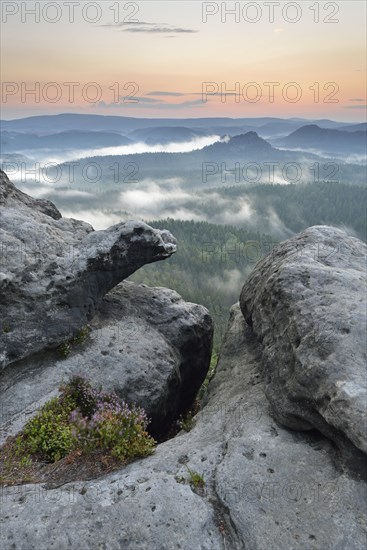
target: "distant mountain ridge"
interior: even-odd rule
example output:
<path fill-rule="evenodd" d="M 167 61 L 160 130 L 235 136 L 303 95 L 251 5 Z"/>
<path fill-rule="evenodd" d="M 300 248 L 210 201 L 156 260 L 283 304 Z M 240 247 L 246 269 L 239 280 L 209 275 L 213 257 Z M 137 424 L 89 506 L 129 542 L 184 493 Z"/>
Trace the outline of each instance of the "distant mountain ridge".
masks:
<path fill-rule="evenodd" d="M 273 150 L 274 151 L 273 147 L 264 139 L 260 137 L 256 132 L 251 131 L 244 134 L 240 134 L 232 137 L 228 136 L 224 136 L 221 140 L 211 145 L 205 147 L 201 150 L 203 154 L 226 154 L 253 153 L 258 154 L 267 153 Z"/>
<path fill-rule="evenodd" d="M 344 131 L 340 129 L 329 129 L 321 128 L 315 124 L 303 126 L 286 137 L 276 141 L 277 144 L 292 148 L 300 148 L 317 149 L 328 152 L 351 153 L 359 154 L 367 153 L 366 147 L 367 141 L 367 136 L 366 131 Z"/>
<path fill-rule="evenodd" d="M 76 130 L 70 130 L 47 135 L 42 135 L 23 133 L 18 133 L 5 131 L 0 133 L 1 145 L 1 149 L 3 153 L 12 152 L 21 152 L 25 150 L 50 149 L 60 150 L 67 150 L 108 147 L 115 146 L 127 145 L 131 143 L 130 139 L 117 133 Z"/>
<path fill-rule="evenodd" d="M 253 128 L 275 123 L 284 123 L 289 126 L 315 124 L 325 128 L 341 128 L 352 124 L 323 119 L 321 120 L 294 118 L 266 117 L 244 118 L 217 117 L 191 118 L 139 118 L 119 116 L 112 116 L 66 113 L 57 115 L 43 115 L 11 120 L 0 120 L 1 125 L 3 130 L 14 131 L 31 131 L 36 133 L 40 131 L 52 132 L 70 130 L 83 130 L 114 131 L 125 133 L 144 128 L 167 127 L 205 128 L 220 127 L 240 127 L 247 126 Z"/>

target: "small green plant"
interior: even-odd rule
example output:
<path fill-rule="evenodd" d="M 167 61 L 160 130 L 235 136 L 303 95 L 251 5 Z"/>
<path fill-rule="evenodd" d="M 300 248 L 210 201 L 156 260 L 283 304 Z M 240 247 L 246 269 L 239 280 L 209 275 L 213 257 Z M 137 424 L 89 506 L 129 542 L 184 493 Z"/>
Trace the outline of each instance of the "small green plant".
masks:
<path fill-rule="evenodd" d="M 76 403 L 66 396 L 52 398 L 48 403 L 47 402 L 35 417 L 28 422 L 21 433 L 16 440 L 16 444 L 17 454 L 24 460 L 30 459 L 31 456 L 35 456 L 41 460 L 48 462 L 54 462 L 65 456 L 73 449 L 75 442 L 69 421 L 70 415 Z"/>
<path fill-rule="evenodd" d="M 202 475 L 197 472 L 193 471 L 185 464 L 190 476 L 190 483 L 195 489 L 202 488 L 205 486 L 205 481 Z"/>
<path fill-rule="evenodd" d="M 120 402 L 115 393 L 107 393 L 94 389 L 88 381 L 82 377 L 76 376 L 60 388 L 61 395 L 50 400 L 33 419 L 28 422 L 23 430 L 16 439 L 16 453 L 27 463 L 32 456 L 47 462 L 55 462 L 75 451 L 87 454 L 95 450 L 99 450 L 109 454 L 119 460 L 124 461 L 137 457 L 147 456 L 152 453 L 156 443 L 146 431 L 148 420 L 143 409 L 136 407 L 129 407 L 126 403 Z"/>
<path fill-rule="evenodd" d="M 101 389 L 95 390 L 91 385 L 89 381 L 82 376 L 74 375 L 67 384 L 62 385 L 61 390 L 64 395 L 71 399 L 74 404 L 74 408 L 79 410 L 82 416 L 90 418 L 98 406 L 98 403 L 101 398 Z M 107 400 L 107 394 L 103 397 Z"/>
<path fill-rule="evenodd" d="M 90 333 L 90 329 L 89 325 L 86 325 L 80 329 L 79 330 L 76 335 L 73 339 L 73 343 L 76 344 L 81 344 L 85 342 Z"/>
<path fill-rule="evenodd" d="M 66 358 L 70 355 L 72 348 L 76 345 L 80 345 L 85 342 L 87 338 L 90 333 L 90 329 L 89 325 L 85 325 L 85 326 L 78 330 L 78 331 L 74 337 L 70 339 L 65 341 L 58 346 L 58 351 L 62 358 Z"/>
<path fill-rule="evenodd" d="M 9 325 L 5 324 L 3 326 L 3 332 L 6 333 L 10 333 L 11 331 L 11 327 Z"/>
<path fill-rule="evenodd" d="M 206 377 L 199 390 L 198 395 L 198 400 L 202 400 L 208 388 L 208 386 L 215 373 L 217 365 L 218 360 L 218 356 L 217 352 L 213 351 L 208 371 Z"/>
<path fill-rule="evenodd" d="M 30 457 L 26 456 L 24 456 L 20 461 L 20 466 L 23 468 L 25 468 L 32 465 L 32 461 Z"/>
<path fill-rule="evenodd" d="M 193 418 L 194 414 L 191 410 L 185 416 L 181 416 L 178 422 L 179 428 L 187 432 L 191 431 L 195 424 L 195 419 Z"/>
<path fill-rule="evenodd" d="M 61 357 L 66 358 L 68 357 L 71 351 L 71 346 L 69 341 L 66 341 L 59 345 L 59 346 L 57 349 Z"/>

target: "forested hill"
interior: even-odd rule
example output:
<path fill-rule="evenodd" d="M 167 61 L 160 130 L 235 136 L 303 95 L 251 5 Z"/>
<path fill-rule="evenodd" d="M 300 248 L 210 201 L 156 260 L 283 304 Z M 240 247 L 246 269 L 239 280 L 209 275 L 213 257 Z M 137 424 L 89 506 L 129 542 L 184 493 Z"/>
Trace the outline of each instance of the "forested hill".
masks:
<path fill-rule="evenodd" d="M 346 229 L 348 233 L 353 233 L 362 240 L 367 241 L 367 217 L 366 213 L 367 197 L 367 190 L 365 186 L 361 186 L 329 182 L 312 182 L 314 183 L 281 185 L 275 184 L 247 185 L 220 188 L 213 190 L 224 198 L 233 200 L 235 205 L 241 199 L 245 198 L 249 200 L 253 210 L 257 214 L 259 225 L 262 221 L 264 229 L 268 224 L 269 212 L 274 212 L 283 226 L 295 233 L 313 225 L 328 225 Z"/>
<path fill-rule="evenodd" d="M 175 289 L 185 300 L 201 304 L 208 308 L 215 321 L 215 345 L 217 349 L 226 328 L 229 310 L 233 303 L 238 301 L 240 292 L 245 280 L 257 261 L 265 254 L 271 250 L 276 242 L 272 236 L 227 225 L 216 225 L 205 222 L 184 221 L 169 219 L 156 221 L 149 221 L 150 226 L 167 229 L 176 237 L 178 244 L 178 250 L 168 261 L 147 265 L 134 274 L 130 279 L 136 282 L 144 283 L 150 286 L 164 286 Z"/>
<path fill-rule="evenodd" d="M 267 233 L 253 230 L 248 225 L 243 227 L 214 224 L 207 222 L 183 221 L 170 218 L 147 222 L 152 226 L 158 228 L 166 228 L 176 237 L 179 251 L 166 262 L 146 265 L 131 277 L 132 280 L 152 286 L 164 286 L 175 289 L 185 300 L 201 304 L 208 308 L 214 319 L 216 328 L 214 345 L 218 346 L 226 326 L 230 306 L 237 301 L 243 284 L 257 261 L 272 249 L 275 243 L 286 237 L 279 238 L 282 230 Z M 270 228 L 269 212 L 276 212 L 276 221 L 289 231 L 298 232 L 309 226 L 326 224 L 344 228 L 366 241 L 366 189 L 362 187 L 329 183 L 313 183 L 302 185 L 273 185 L 237 186 L 212 190 L 214 193 L 233 200 L 233 207 L 243 199 L 249 200 L 257 215 L 258 221 L 262 219 L 263 227 Z"/>

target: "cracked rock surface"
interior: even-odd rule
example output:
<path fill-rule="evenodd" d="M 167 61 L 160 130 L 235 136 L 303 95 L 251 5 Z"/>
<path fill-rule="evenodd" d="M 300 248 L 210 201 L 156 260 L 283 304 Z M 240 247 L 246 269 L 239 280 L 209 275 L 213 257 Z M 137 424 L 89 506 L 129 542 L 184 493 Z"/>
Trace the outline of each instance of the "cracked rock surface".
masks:
<path fill-rule="evenodd" d="M 47 547 L 60 550 L 84 548 L 88 549 L 167 550 L 225 550 L 232 549 L 261 550 L 291 548 L 296 550 L 343 549 L 357 550 L 364 547 L 366 532 L 366 483 L 340 464 L 334 445 L 318 432 L 295 432 L 283 427 L 272 417 L 260 368 L 261 348 L 237 305 L 232 308 L 229 326 L 222 348 L 217 373 L 209 388 L 206 405 L 196 417 L 196 424 L 192 430 L 160 445 L 153 456 L 134 462 L 125 468 L 101 478 L 89 481 L 69 483 L 55 488 L 42 485 L 29 485 L 3 488 L 2 547 L 24 550 L 34 550 Z M 186 466 L 205 477 L 204 489 L 192 488 Z"/>

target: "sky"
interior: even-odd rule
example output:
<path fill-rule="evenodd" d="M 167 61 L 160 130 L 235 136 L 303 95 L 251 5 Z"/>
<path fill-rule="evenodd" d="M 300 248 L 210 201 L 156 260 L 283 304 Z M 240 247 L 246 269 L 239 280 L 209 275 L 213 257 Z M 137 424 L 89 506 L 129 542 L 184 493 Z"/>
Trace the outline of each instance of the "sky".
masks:
<path fill-rule="evenodd" d="M 314 1 L 202 2 L 198 0 L 179 0 L 123 2 L 106 0 L 95 2 L 70 0 L 55 2 L 1 2 L 1 118 L 9 119 L 35 115 L 71 112 L 142 117 L 176 118 L 225 116 L 232 117 L 256 117 L 260 116 L 322 118 L 356 122 L 366 120 L 366 2 L 347 0 L 335 2 Z"/>

